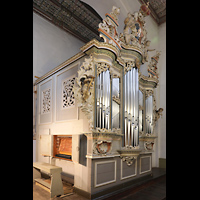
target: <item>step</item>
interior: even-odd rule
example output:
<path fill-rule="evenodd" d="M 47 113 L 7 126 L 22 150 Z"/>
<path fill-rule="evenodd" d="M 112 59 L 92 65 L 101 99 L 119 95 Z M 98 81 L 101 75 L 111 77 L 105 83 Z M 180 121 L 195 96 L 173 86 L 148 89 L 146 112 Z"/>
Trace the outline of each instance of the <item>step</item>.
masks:
<path fill-rule="evenodd" d="M 37 178 L 38 179 L 35 179 L 34 178 L 36 185 L 43 186 L 41 187 L 48 191 L 50 190 L 51 186 L 51 184 L 44 181 L 43 179 Z"/>

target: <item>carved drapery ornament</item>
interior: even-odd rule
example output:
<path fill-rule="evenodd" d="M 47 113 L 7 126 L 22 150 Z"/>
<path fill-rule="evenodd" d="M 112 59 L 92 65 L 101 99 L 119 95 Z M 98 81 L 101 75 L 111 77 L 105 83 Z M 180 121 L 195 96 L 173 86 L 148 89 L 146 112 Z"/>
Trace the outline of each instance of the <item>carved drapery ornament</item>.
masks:
<path fill-rule="evenodd" d="M 73 91 L 75 95 L 76 101 L 77 99 L 78 106 L 80 106 L 82 111 L 86 114 L 89 120 L 89 125 L 91 130 L 93 127 L 93 117 L 94 113 L 93 109 L 94 101 L 94 77 L 95 79 L 94 72 L 94 63 L 92 55 L 89 55 L 91 56 L 87 59 L 86 57 L 80 68 L 78 71 L 78 77 L 76 77 L 76 82 L 77 84 L 78 85 L 73 87 Z"/>

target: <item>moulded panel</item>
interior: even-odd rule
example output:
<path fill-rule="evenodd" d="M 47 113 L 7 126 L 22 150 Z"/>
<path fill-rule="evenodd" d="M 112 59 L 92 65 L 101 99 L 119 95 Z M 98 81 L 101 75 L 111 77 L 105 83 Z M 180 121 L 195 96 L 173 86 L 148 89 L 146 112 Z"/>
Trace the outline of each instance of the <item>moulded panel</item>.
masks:
<path fill-rule="evenodd" d="M 142 156 L 144 157 L 140 157 L 140 174 L 141 174 L 151 171 L 151 156 Z"/>
<path fill-rule="evenodd" d="M 136 176 L 137 174 L 137 160 L 135 160 L 131 166 L 128 166 L 126 162 L 121 160 L 121 180 Z"/>
<path fill-rule="evenodd" d="M 74 94 L 72 91 L 72 89 L 75 83 L 75 77 L 77 77 L 78 64 L 70 66 L 66 69 L 62 70 L 56 77 L 56 121 L 62 121 L 67 120 L 78 119 L 78 112 L 74 96 Z"/>
<path fill-rule="evenodd" d="M 40 135 L 40 154 L 44 156 L 51 156 L 51 137 L 53 136 L 49 135 Z"/>
<path fill-rule="evenodd" d="M 113 161 L 108 161 L 96 162 L 95 165 L 95 173 L 94 177 L 95 181 L 94 182 L 94 186 L 97 187 L 109 184 L 115 182 L 116 182 L 116 160 L 111 160 Z"/>

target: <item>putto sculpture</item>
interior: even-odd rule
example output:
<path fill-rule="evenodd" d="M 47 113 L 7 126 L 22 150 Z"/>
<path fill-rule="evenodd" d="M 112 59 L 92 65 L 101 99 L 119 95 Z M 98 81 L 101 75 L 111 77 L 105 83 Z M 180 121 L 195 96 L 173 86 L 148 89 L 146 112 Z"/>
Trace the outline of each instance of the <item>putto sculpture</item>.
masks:
<path fill-rule="evenodd" d="M 131 46 L 135 46 L 144 49 L 144 48 L 149 46 L 149 42 L 147 39 L 147 32 L 145 28 L 145 22 L 144 17 L 148 16 L 150 14 L 150 10 L 148 8 L 148 4 L 149 6 L 148 2 L 147 5 L 145 4 L 142 5 L 139 11 L 132 13 L 134 14 L 128 13 L 127 16 L 124 21 L 125 26 L 124 29 L 123 33 L 120 34 L 120 41 L 126 45 Z"/>

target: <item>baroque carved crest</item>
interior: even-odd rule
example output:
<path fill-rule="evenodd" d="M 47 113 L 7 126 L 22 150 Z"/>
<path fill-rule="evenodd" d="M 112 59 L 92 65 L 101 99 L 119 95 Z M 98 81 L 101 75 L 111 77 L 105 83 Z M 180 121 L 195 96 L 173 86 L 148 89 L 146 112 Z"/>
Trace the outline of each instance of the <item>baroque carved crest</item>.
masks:
<path fill-rule="evenodd" d="M 149 141 L 151 142 L 146 141 L 145 143 L 144 141 L 144 146 L 145 150 L 149 151 L 153 150 L 153 148 L 154 142 Z"/>
<path fill-rule="evenodd" d="M 112 141 L 104 140 L 98 140 L 94 142 L 93 147 L 93 153 L 96 154 L 106 154 L 110 152 L 111 151 L 111 147 Z"/>

